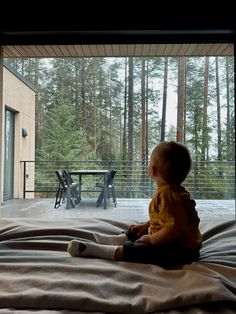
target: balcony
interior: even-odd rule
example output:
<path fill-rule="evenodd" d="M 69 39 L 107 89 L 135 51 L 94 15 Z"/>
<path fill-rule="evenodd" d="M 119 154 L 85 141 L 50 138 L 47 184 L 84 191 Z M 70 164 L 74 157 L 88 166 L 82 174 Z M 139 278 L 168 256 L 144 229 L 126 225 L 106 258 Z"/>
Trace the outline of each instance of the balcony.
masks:
<path fill-rule="evenodd" d="M 43 218 L 48 217 L 49 219 L 62 218 L 101 218 L 121 220 L 128 220 L 132 218 L 138 221 L 144 221 L 148 218 L 147 213 L 148 204 L 155 190 L 155 185 L 147 175 L 146 166 L 140 161 L 97 161 L 67 161 L 21 161 L 23 177 L 23 188 L 22 192 L 23 198 L 6 201 L 1 205 L 1 217 L 20 217 Z M 208 217 L 216 217 L 222 219 L 235 219 L 235 170 L 234 162 L 194 162 L 188 178 L 184 184 L 191 192 L 197 203 L 197 208 L 201 219 Z M 118 203 L 116 209 L 111 199 L 108 203 L 108 208 L 104 209 L 101 205 L 98 209 L 95 204 L 98 193 L 95 188 L 94 178 L 89 177 L 83 180 L 82 189 L 82 202 L 74 208 L 67 210 L 65 204 L 54 210 L 55 195 L 58 185 L 55 170 L 64 168 L 70 171 L 77 169 L 116 169 L 117 173 L 115 177 L 114 182 L 116 188 Z"/>
<path fill-rule="evenodd" d="M 147 164 L 140 161 L 136 161 L 110 160 L 106 161 L 96 160 L 80 160 L 74 161 L 66 160 L 50 161 L 21 161 L 22 171 L 23 190 L 22 192 L 23 198 L 43 198 L 54 197 L 57 190 L 58 184 L 57 178 L 55 174 L 55 170 L 60 169 L 66 169 L 69 171 L 83 169 L 113 169 L 117 171 L 114 182 L 118 199 L 134 199 L 138 198 L 145 199 L 150 199 L 157 188 L 154 183 L 147 174 Z M 235 161 L 215 161 L 211 162 L 192 162 L 192 168 L 187 179 L 185 180 L 184 185 L 191 193 L 195 199 L 202 199 L 206 200 L 210 199 L 225 200 L 229 199 L 234 201 L 235 197 Z M 82 183 L 82 192 L 84 198 L 97 198 L 98 192 L 95 187 L 94 177 L 86 177 Z"/>
<path fill-rule="evenodd" d="M 0 212 L 1 218 L 8 218 L 12 217 L 21 218 L 33 218 L 44 219 L 46 218 L 50 220 L 71 218 L 73 219 L 92 218 L 113 220 L 120 221 L 135 221 L 140 222 L 148 220 L 148 206 L 150 199 L 142 199 L 138 198 L 134 199 L 118 198 L 117 208 L 115 207 L 111 199 L 108 204 L 108 208 L 104 210 L 103 206 L 96 207 L 96 199 L 90 198 L 83 199 L 81 203 L 75 207 L 67 210 L 65 204 L 63 204 L 57 209 L 54 208 L 54 198 L 42 198 L 38 199 L 15 199 L 4 202 L 0 208 Z M 220 220 L 230 220 L 236 218 L 235 211 L 235 200 L 215 200 L 211 199 L 207 200 L 202 200 L 196 199 L 198 213 L 201 220 L 208 218 L 216 218 Z"/>

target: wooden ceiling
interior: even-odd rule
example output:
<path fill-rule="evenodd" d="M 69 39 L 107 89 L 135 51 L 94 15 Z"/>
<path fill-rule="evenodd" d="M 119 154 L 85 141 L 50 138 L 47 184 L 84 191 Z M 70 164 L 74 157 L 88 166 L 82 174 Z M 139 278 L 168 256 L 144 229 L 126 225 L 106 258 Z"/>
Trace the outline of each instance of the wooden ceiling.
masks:
<path fill-rule="evenodd" d="M 175 43 L 160 44 L 152 43 L 148 44 L 144 43 L 138 44 L 56 44 L 48 45 L 50 44 L 22 45 L 7 45 L 3 46 L 3 58 L 59 58 L 72 57 L 70 58 L 79 57 L 124 57 L 128 56 L 141 57 L 170 56 L 234 56 L 234 43 Z"/>

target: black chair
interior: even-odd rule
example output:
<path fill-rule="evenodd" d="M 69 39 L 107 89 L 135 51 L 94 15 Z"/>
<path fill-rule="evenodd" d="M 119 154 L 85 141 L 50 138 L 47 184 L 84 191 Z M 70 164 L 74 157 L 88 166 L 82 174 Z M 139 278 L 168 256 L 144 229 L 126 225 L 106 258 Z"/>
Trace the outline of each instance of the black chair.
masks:
<path fill-rule="evenodd" d="M 108 173 L 107 184 L 107 197 L 109 200 L 112 194 L 113 201 L 115 206 L 116 208 L 117 202 L 117 201 L 115 189 L 113 180 L 117 171 L 113 170 L 112 170 Z M 96 187 L 100 187 L 101 189 L 101 191 L 96 203 L 96 207 L 99 207 L 104 199 L 104 183 L 102 182 L 98 182 L 97 184 L 96 182 Z"/>
<path fill-rule="evenodd" d="M 55 172 L 57 176 L 58 180 L 59 183 L 57 192 L 56 193 L 56 197 L 55 201 L 54 208 L 57 208 L 62 205 L 61 204 L 65 202 L 65 195 L 67 187 L 66 181 L 63 174 L 62 170 L 56 170 Z"/>
<path fill-rule="evenodd" d="M 65 198 L 67 199 L 66 208 L 68 209 L 72 207 L 75 207 L 80 201 L 79 193 L 78 189 L 80 185 L 79 182 L 73 182 L 70 175 L 67 170 L 55 170 L 56 174 L 58 178 L 59 182 L 58 190 L 57 190 L 55 203 L 54 208 L 58 208 L 61 204 L 65 202 Z"/>

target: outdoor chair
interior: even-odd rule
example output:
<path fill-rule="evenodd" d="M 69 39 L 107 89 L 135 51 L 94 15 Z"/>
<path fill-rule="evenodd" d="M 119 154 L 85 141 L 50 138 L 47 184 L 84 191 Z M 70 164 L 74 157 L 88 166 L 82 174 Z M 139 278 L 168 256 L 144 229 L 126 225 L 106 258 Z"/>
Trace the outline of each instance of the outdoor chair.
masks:
<path fill-rule="evenodd" d="M 111 196 L 112 196 L 115 207 L 116 207 L 117 203 L 117 201 L 115 189 L 113 180 L 115 175 L 117 171 L 113 170 L 111 170 L 108 175 L 107 182 L 107 197 L 109 200 Z M 99 196 L 96 202 L 96 207 L 99 207 L 102 202 L 104 199 L 104 183 L 102 182 L 97 182 L 95 186 L 101 188 L 101 191 Z"/>
<path fill-rule="evenodd" d="M 62 172 L 66 182 L 67 188 L 67 190 L 69 186 L 70 188 L 70 194 L 69 199 L 67 196 L 67 201 L 71 204 L 67 204 L 66 208 L 76 207 L 74 206 L 80 203 L 80 198 L 79 191 L 80 183 L 78 182 L 73 182 L 71 176 L 67 170 L 63 170 Z"/>
<path fill-rule="evenodd" d="M 55 172 L 57 176 L 58 180 L 59 183 L 57 192 L 56 193 L 56 197 L 55 201 L 54 208 L 58 208 L 63 202 L 64 204 L 65 199 L 65 195 L 67 187 L 65 179 L 63 175 L 63 174 L 62 170 L 56 170 Z"/>
<path fill-rule="evenodd" d="M 55 203 L 54 208 L 58 208 L 61 204 L 65 202 L 65 197 L 67 201 L 66 206 L 67 209 L 73 207 L 75 207 L 75 205 L 79 204 L 80 200 L 78 188 L 80 186 L 79 182 L 73 182 L 70 175 L 67 170 L 55 170 L 56 174 L 58 178 L 59 182 L 58 190 L 57 190 Z M 68 189 L 69 186 L 69 191 Z"/>

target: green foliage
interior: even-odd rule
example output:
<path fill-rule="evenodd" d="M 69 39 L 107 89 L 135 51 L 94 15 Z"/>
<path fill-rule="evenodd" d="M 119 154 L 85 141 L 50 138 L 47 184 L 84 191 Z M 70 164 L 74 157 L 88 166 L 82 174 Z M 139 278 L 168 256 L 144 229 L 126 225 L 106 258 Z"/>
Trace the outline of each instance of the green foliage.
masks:
<path fill-rule="evenodd" d="M 41 146 L 38 150 L 38 154 L 37 155 L 40 160 L 67 160 L 92 159 L 94 156 L 93 152 L 89 144 L 87 143 L 85 135 L 82 130 L 75 129 L 74 124 L 74 119 L 72 114 L 70 106 L 62 103 L 52 109 L 45 117 L 45 127 L 43 130 L 43 136 L 44 140 Z"/>
<path fill-rule="evenodd" d="M 126 117 L 126 130 L 124 130 L 124 116 L 125 106 L 128 96 L 125 92 L 127 85 L 125 78 L 125 68 L 126 58 L 60 58 L 58 59 L 42 59 L 37 61 L 32 59 L 10 59 L 11 65 L 21 74 L 37 85 L 38 102 L 37 107 L 37 142 L 36 159 L 44 159 L 119 159 L 123 154 L 123 135 L 126 134 L 126 146 L 128 142 L 128 117 Z M 205 82 L 205 57 L 193 57 L 187 58 L 186 77 L 185 139 L 195 160 L 203 160 L 202 148 L 203 144 L 208 147 L 203 155 L 210 160 L 217 158 L 217 120 L 215 58 L 210 58 L 209 63 L 207 105 L 209 111 L 207 125 L 203 133 L 203 113 Z M 222 160 L 235 160 L 235 119 L 234 96 L 234 57 L 219 57 L 220 89 L 222 116 L 221 124 L 222 142 Z M 149 58 L 145 59 L 145 81 L 148 124 L 148 151 L 160 140 L 162 99 L 163 91 L 164 57 Z M 140 159 L 142 131 L 141 122 L 141 71 L 143 58 L 133 58 L 134 66 L 133 123 L 133 159 Z M 178 87 L 178 58 L 169 58 L 168 86 L 174 86 L 173 91 L 177 93 Z M 176 125 L 166 127 L 166 139 L 175 139 Z M 167 111 L 170 107 L 174 114 L 177 104 L 175 99 L 167 103 Z M 226 75 L 226 69 L 228 69 L 228 79 Z M 226 119 L 227 109 L 229 114 Z"/>

